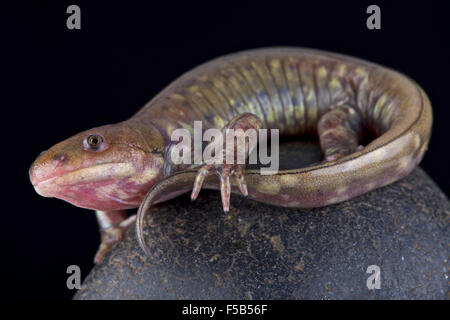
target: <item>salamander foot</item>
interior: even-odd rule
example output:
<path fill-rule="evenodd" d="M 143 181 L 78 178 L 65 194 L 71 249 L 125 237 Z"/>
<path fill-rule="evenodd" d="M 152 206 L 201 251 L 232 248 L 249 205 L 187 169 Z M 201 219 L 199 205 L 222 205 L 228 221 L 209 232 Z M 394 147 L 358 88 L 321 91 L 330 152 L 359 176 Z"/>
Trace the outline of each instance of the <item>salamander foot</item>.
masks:
<path fill-rule="evenodd" d="M 120 242 L 123 238 L 124 233 L 130 225 L 134 223 L 136 219 L 136 214 L 124 219 L 117 224 L 113 224 L 107 227 L 100 229 L 101 235 L 101 243 L 94 259 L 94 263 L 98 263 L 102 261 L 105 255 L 116 243 Z M 98 218 L 100 213 L 104 215 L 109 214 L 109 215 L 112 213 L 97 212 L 97 216 Z M 102 226 L 101 222 L 99 226 Z"/>
<path fill-rule="evenodd" d="M 193 190 L 191 194 L 191 199 L 194 200 L 196 199 L 200 191 L 203 184 L 205 178 L 211 174 L 215 174 L 219 177 L 220 181 L 220 186 L 222 202 L 224 212 L 229 212 L 230 203 L 231 187 L 230 177 L 234 176 L 237 185 L 244 196 L 248 195 L 247 187 L 245 182 L 244 171 L 245 165 L 237 164 L 224 164 L 222 165 L 205 165 L 200 168 L 195 180 Z"/>
<path fill-rule="evenodd" d="M 191 196 L 192 201 L 196 199 L 206 177 L 212 174 L 216 174 L 220 180 L 220 186 L 222 202 L 224 212 L 228 212 L 230 204 L 231 184 L 230 177 L 234 176 L 237 185 L 243 195 L 247 196 L 248 192 L 244 177 L 245 163 L 252 152 L 257 146 L 256 135 L 257 137 L 257 131 L 263 127 L 263 123 L 256 115 L 249 113 L 242 113 L 232 118 L 223 129 L 223 148 L 218 152 L 222 152 L 222 157 L 216 162 L 212 161 L 201 166 L 195 180 L 193 190 Z M 247 135 L 251 136 L 252 132 L 255 139 L 246 139 Z M 229 155 L 232 155 L 232 161 L 229 161 Z M 234 143 L 236 138 L 237 143 Z"/>

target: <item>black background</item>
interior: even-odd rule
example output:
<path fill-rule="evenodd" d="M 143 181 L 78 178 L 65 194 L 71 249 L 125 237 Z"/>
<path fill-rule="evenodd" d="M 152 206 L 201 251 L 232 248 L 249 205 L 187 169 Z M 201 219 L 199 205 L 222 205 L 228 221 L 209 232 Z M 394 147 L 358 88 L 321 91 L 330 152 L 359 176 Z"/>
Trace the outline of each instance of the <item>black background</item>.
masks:
<path fill-rule="evenodd" d="M 59 141 L 85 129 L 126 119 L 180 74 L 212 58 L 240 50 L 266 46 L 296 46 L 316 48 L 352 55 L 394 68 L 412 77 L 425 89 L 433 104 L 434 120 L 433 134 L 429 149 L 421 165 L 448 195 L 450 190 L 448 160 L 450 68 L 449 23 L 450 13 L 440 2 L 384 1 L 279 1 L 235 2 L 209 1 L 202 4 L 187 2 L 133 1 L 101 2 L 72 0 L 68 1 L 48 1 L 18 2 L 13 6 L 2 5 L 0 22 L 2 65 L 1 113 L 4 132 L 2 142 L 2 217 L 2 295 L 11 298 L 70 298 L 74 292 L 66 289 L 67 265 L 80 265 L 83 279 L 93 265 L 92 261 L 99 242 L 99 236 L 93 212 L 75 207 L 60 200 L 42 198 L 35 193 L 28 179 L 28 167 L 40 152 Z M 366 9 L 371 3 L 381 6 L 382 30 L 367 30 L 366 25 Z M 66 9 L 71 3 L 81 6 L 81 30 L 67 30 L 66 25 Z"/>

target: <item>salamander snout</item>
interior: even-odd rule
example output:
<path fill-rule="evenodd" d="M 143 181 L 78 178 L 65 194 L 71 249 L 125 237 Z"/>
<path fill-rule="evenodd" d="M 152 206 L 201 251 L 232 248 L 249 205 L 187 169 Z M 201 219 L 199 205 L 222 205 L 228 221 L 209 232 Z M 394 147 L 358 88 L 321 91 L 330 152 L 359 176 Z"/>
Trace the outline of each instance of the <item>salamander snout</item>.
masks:
<path fill-rule="evenodd" d="M 57 153 L 53 155 L 49 155 L 47 150 L 40 153 L 38 157 L 31 165 L 29 169 L 29 176 L 32 183 L 35 186 L 42 182 L 51 178 L 58 173 L 57 169 L 63 166 L 68 160 L 68 155 L 65 153 Z"/>
<path fill-rule="evenodd" d="M 67 154 L 61 153 L 63 154 L 57 154 L 52 157 L 52 162 L 57 166 L 64 164 L 66 162 L 68 158 Z"/>

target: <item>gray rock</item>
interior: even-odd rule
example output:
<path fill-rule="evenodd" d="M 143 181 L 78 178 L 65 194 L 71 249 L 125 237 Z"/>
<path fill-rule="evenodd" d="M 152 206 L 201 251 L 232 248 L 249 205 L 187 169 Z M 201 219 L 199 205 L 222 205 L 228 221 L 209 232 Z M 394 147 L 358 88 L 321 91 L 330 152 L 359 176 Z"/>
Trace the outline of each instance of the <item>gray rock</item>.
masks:
<path fill-rule="evenodd" d="M 134 227 L 127 231 L 124 241 L 114 247 L 101 264 L 95 266 L 74 298 L 79 299 L 449 299 L 447 263 L 449 240 L 448 223 L 450 204 L 447 198 L 421 169 L 417 168 L 406 178 L 393 184 L 340 204 L 308 210 L 274 207 L 233 195 L 229 215 L 223 215 L 218 191 L 202 190 L 198 200 L 191 203 L 187 194 L 154 207 L 145 227 L 145 237 L 152 251 L 152 257 L 147 257 L 137 244 Z M 320 159 L 320 151 L 310 144 L 289 143 L 282 156 L 286 159 L 282 167 L 302 166 Z M 368 290 L 367 280 L 372 275 L 365 272 L 372 264 L 380 267 L 381 289 Z"/>

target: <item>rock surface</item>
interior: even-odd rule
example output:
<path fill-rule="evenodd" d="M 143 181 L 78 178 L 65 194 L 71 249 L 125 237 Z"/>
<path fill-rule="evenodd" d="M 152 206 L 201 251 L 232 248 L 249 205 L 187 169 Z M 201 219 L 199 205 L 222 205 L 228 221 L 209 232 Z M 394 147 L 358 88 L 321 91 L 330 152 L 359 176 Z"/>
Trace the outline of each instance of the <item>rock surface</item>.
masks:
<path fill-rule="evenodd" d="M 222 212 L 219 192 L 203 190 L 198 200 L 191 203 L 187 194 L 154 207 L 145 227 L 145 237 L 153 252 L 151 257 L 147 257 L 138 245 L 133 227 L 127 231 L 124 241 L 114 247 L 101 264 L 95 266 L 74 298 L 79 299 L 448 299 L 449 222 L 450 204 L 448 199 L 421 169 L 417 168 L 406 178 L 393 184 L 340 204 L 310 210 L 282 208 L 261 204 L 232 194 L 230 214 L 226 215 Z M 284 168 L 318 161 L 321 151 L 309 144 L 302 144 L 300 153 L 297 143 L 290 143 L 288 148 L 283 148 Z M 367 280 L 372 274 L 365 273 L 370 265 L 380 266 L 381 289 L 368 290 Z"/>

